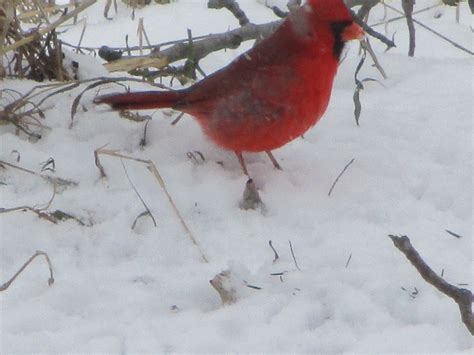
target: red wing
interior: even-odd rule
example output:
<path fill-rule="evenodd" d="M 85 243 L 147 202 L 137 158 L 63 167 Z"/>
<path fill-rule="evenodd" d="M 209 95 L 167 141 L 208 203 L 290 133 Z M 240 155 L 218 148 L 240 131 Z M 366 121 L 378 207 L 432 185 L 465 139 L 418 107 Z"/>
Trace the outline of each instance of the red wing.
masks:
<path fill-rule="evenodd" d="M 275 33 L 245 53 L 241 55 L 226 67 L 217 71 L 194 85 L 190 91 L 186 98 L 186 104 L 191 106 L 195 102 L 200 102 L 229 95 L 234 92 L 244 90 L 250 90 L 256 80 L 266 85 L 277 77 L 281 75 L 287 76 L 291 66 L 292 59 L 297 53 L 299 48 L 298 41 L 295 37 L 290 24 L 286 20 L 276 31 Z M 271 88 L 263 88 L 264 92 Z"/>

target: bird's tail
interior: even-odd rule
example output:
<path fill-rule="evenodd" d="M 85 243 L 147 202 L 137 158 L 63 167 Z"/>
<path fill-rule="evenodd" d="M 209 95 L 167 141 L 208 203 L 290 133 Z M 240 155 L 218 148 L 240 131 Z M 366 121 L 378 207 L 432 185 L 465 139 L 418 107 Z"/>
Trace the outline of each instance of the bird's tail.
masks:
<path fill-rule="evenodd" d="M 115 110 L 131 110 L 148 109 L 174 107 L 185 97 L 186 92 L 182 89 L 177 91 L 149 91 L 129 93 L 115 94 L 105 95 L 97 97 L 93 102 L 98 104 L 103 103 L 110 105 Z"/>

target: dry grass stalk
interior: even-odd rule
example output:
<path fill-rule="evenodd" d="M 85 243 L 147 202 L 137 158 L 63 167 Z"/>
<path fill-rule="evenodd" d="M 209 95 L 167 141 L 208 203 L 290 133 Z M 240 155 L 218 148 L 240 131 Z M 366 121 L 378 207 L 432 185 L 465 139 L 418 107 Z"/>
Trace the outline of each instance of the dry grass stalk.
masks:
<path fill-rule="evenodd" d="M 31 138 L 37 139 L 41 139 L 41 134 L 32 129 L 39 126 L 40 130 L 46 128 L 46 126 L 42 124 L 41 119 L 44 118 L 44 114 L 40 107 L 20 94 L 20 93 L 10 89 L 5 89 L 0 91 L 2 95 L 8 94 L 10 98 L 14 97 L 16 95 L 20 96 L 19 98 L 7 104 L 0 104 L 0 124 L 11 124 L 15 126 L 17 130 L 22 132 Z M 4 99 L 6 102 L 6 97 Z"/>
<path fill-rule="evenodd" d="M 51 262 L 47 253 L 38 250 L 32 255 L 16 273 L 6 282 L 2 285 L 0 285 L 0 292 L 3 291 L 7 290 L 9 287 L 14 281 L 26 268 L 36 257 L 40 256 L 44 256 L 48 265 L 50 276 L 48 280 L 48 285 L 51 286 L 55 283 L 54 282 L 53 270 Z"/>
<path fill-rule="evenodd" d="M 68 15 L 62 16 L 53 23 L 49 23 L 46 10 L 42 6 L 39 0 L 35 0 L 35 6 L 39 8 L 39 16 L 46 25 L 43 26 L 39 25 L 37 29 L 24 31 L 19 18 L 15 16 L 15 8 L 11 3 L 0 6 L 0 17 L 1 37 L 0 56 L 8 61 L 9 75 L 13 75 L 27 78 L 38 81 L 49 80 L 68 80 L 72 79 L 63 67 L 62 59 L 63 55 L 60 42 L 57 37 L 55 28 L 69 18 Z M 90 4 L 94 3 L 90 0 Z"/>
<path fill-rule="evenodd" d="M 78 183 L 72 180 L 62 178 L 36 172 L 26 168 L 10 163 L 0 160 L 0 167 L 4 167 L 7 166 L 14 169 L 36 176 L 55 186 L 55 188 L 59 189 L 63 189 L 69 187 L 73 187 L 78 185 Z"/>
<path fill-rule="evenodd" d="M 168 190 L 164 181 L 156 166 L 152 160 L 148 160 L 127 156 L 122 154 L 117 150 L 105 149 L 105 147 L 101 147 L 94 151 L 95 161 L 96 165 L 100 171 L 101 177 L 106 177 L 105 171 L 100 161 L 99 156 L 102 155 L 106 155 L 118 158 L 130 160 L 145 164 L 147 168 L 153 175 L 158 183 L 160 187 L 167 197 L 168 201 L 181 224 L 188 237 L 198 250 L 202 260 L 207 263 L 208 259 L 203 252 L 197 240 L 185 222 L 172 197 Z"/>
<path fill-rule="evenodd" d="M 354 162 L 355 158 L 352 158 L 345 166 L 338 176 L 336 178 L 330 188 L 329 193 L 328 191 L 328 196 L 331 196 L 331 194 L 335 186 L 341 177 L 351 164 Z"/>
<path fill-rule="evenodd" d="M 0 208 L 0 213 L 6 213 L 18 211 L 29 211 L 35 213 L 39 218 L 44 219 L 56 225 L 58 221 L 56 219 L 52 214 L 46 211 L 51 205 L 56 195 L 56 186 L 57 185 L 53 184 L 53 192 L 50 200 L 46 203 L 44 207 L 33 207 L 25 205 L 9 208 Z"/>
<path fill-rule="evenodd" d="M 129 175 L 124 163 L 122 159 L 121 158 L 121 163 L 124 170 L 124 172 L 132 188 L 142 204 L 145 209 L 145 211 L 139 214 L 135 219 L 133 223 L 131 228 L 132 230 L 134 229 L 139 218 L 143 217 L 144 216 L 149 216 L 152 220 L 155 227 L 157 227 L 157 224 L 155 219 L 151 211 L 140 194 L 135 186 L 132 181 Z"/>
<path fill-rule="evenodd" d="M 75 16 L 87 8 L 94 4 L 98 0 L 87 0 L 79 6 L 74 10 L 70 12 L 66 15 L 61 16 L 55 21 L 47 26 L 41 27 L 35 31 L 31 34 L 27 36 L 17 40 L 9 45 L 0 49 L 0 55 L 7 53 L 27 44 L 37 39 L 37 38 L 49 33 L 56 29 L 57 27 Z"/>

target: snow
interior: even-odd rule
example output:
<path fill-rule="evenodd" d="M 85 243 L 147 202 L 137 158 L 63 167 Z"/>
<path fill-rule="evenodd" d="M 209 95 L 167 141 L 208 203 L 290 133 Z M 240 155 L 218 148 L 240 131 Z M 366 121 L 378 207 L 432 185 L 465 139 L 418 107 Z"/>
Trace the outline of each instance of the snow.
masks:
<path fill-rule="evenodd" d="M 50 128 L 38 142 L 31 142 L 8 126 L 0 126 L 0 159 L 39 172 L 41 163 L 54 156 L 57 176 L 79 182 L 56 195 L 49 210 L 58 209 L 81 218 L 87 225 L 81 226 L 73 220 L 52 224 L 28 212 L 0 213 L 1 282 L 5 282 L 38 249 L 49 253 L 55 272 L 55 285 L 47 286 L 47 268 L 42 259 L 35 260 L 7 291 L 1 292 L 1 353 L 105 352 L 109 353 L 170 352 L 445 353 L 470 353 L 473 348 L 472 338 L 461 321 L 457 305 L 425 282 L 386 235 L 406 233 L 427 263 L 451 284 L 467 283 L 472 290 L 472 174 L 473 58 L 418 27 L 416 58 L 407 58 L 407 34 L 403 20 L 389 24 L 389 34 L 396 32 L 397 48 L 385 53 L 383 46 L 371 40 L 389 77 L 384 81 L 369 60 L 359 77 L 377 77 L 384 84 L 368 83 L 361 93 L 362 111 L 360 127 L 356 127 L 353 116 L 353 74 L 358 61 L 356 44 L 351 45 L 338 73 L 330 105 L 323 120 L 303 137 L 274 152 L 284 171 L 275 170 L 264 154 L 244 155 L 267 211 L 244 211 L 238 208 L 246 180 L 233 153 L 220 150 L 205 138 L 196 123 L 186 115 L 176 126 L 169 125 L 175 117 L 156 111 L 148 127 L 148 146 L 140 148 L 143 126 L 92 104 L 93 92 L 86 94 L 70 129 L 70 105 L 80 91 L 69 92 L 47 102 L 45 124 Z M 124 4 L 111 22 L 102 18 L 102 3 L 87 10 L 88 26 L 82 45 L 123 45 L 125 34 L 129 34 L 130 45 L 138 44 L 135 29 L 141 16 L 152 44 L 185 37 L 188 26 L 195 35 L 222 32 L 239 24 L 226 10 L 207 10 L 205 1 L 177 1 L 165 6 L 153 5 L 137 11 L 134 22 Z M 144 209 L 124 174 L 119 158 L 101 157 L 108 178 L 102 180 L 94 163 L 93 150 L 106 145 L 123 154 L 155 162 L 179 210 L 210 262 L 203 263 L 157 183 L 143 164 L 124 160 L 128 174 L 158 222 L 156 229 L 147 217 L 140 218 L 134 231 L 130 225 Z M 34 176 L 9 168 L 0 170 L 1 207 L 45 206 L 53 192 L 51 185 Z M 460 24 L 456 23 L 453 8 L 437 7 L 415 17 L 472 50 L 471 16 L 466 2 L 462 4 Z M 237 278 L 261 289 L 253 289 L 240 285 L 237 302 L 224 306 L 208 281 L 227 268 Z M 225 65 L 251 44 L 244 44 L 241 48 L 213 54 L 201 62 L 207 74 Z M 262 23 L 276 19 L 271 11 L 258 2 L 239 1 L 253 22 Z M 79 58 L 82 77 L 104 75 L 104 70 L 93 57 Z M 26 92 L 35 82 L 7 79 L 0 86 Z M 68 27 L 61 36 L 66 42 L 77 43 L 82 26 Z M 355 158 L 328 198 L 328 191 L 337 175 L 350 160 Z M 190 151 L 201 151 L 206 161 L 196 165 L 185 155 Z M 281 257 L 274 264 L 269 239 Z M 382 10 L 370 15 L 373 22 L 381 20 Z M 416 1 L 419 9 L 436 1 Z M 462 236 L 459 240 L 445 232 L 446 228 Z M 299 271 L 287 241 L 291 240 Z M 13 150 L 21 154 L 17 164 Z"/>

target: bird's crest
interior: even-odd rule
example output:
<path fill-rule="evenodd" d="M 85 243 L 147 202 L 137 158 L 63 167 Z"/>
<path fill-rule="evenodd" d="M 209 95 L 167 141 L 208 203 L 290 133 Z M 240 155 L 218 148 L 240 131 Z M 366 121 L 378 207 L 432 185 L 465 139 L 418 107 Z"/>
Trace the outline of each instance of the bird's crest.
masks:
<path fill-rule="evenodd" d="M 338 22 L 343 21 L 352 20 L 351 15 L 343 0 L 308 0 L 306 5 L 319 19 L 330 22 Z"/>

